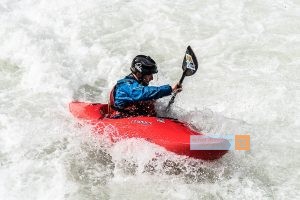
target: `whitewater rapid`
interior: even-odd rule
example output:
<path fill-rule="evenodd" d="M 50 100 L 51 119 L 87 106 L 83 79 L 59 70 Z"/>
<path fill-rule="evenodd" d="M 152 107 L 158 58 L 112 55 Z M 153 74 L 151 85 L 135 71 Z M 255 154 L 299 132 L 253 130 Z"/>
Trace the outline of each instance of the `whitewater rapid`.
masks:
<path fill-rule="evenodd" d="M 215 199 L 295 199 L 300 196 L 300 137 L 300 4 L 299 0 L 278 0 L 186 1 L 180 0 L 170 1 L 114 0 L 110 1 L 96 0 L 77 1 L 41 0 L 0 0 L 0 199 L 39 199 Z M 106 102 L 110 90 L 116 81 L 129 73 L 129 66 L 133 57 L 138 54 L 150 55 L 158 64 L 159 72 L 152 84 L 175 84 L 182 74 L 181 65 L 185 49 L 190 44 L 199 60 L 199 68 L 196 74 L 185 79 L 182 92 L 177 96 L 172 110 L 175 116 L 210 134 L 249 134 L 251 138 L 251 151 L 232 151 L 219 160 L 212 162 L 197 161 L 169 153 L 162 148 L 139 139 L 123 140 L 114 145 L 105 138 L 95 138 L 88 126 L 79 126 L 68 110 L 68 103 L 74 100 L 97 102 Z M 159 100 L 158 108 L 163 108 L 170 98 Z"/>

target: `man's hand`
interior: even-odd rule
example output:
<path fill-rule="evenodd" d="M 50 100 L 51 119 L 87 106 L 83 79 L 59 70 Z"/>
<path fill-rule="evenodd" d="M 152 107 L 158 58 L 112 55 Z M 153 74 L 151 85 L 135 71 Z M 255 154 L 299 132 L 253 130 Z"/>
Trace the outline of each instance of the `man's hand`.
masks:
<path fill-rule="evenodd" d="M 180 84 L 178 83 L 172 87 L 172 92 L 174 93 L 178 93 L 182 91 L 182 85 L 178 85 Z"/>

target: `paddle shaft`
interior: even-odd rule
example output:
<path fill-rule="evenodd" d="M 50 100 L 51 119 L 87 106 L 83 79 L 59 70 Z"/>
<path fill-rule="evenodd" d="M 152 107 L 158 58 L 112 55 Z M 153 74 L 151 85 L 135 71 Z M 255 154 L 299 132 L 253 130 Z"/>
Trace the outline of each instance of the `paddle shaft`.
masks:
<path fill-rule="evenodd" d="M 184 70 L 180 80 L 178 84 L 181 86 L 184 79 L 186 75 L 187 70 Z"/>
<path fill-rule="evenodd" d="M 168 104 L 167 109 L 166 107 L 166 111 L 167 113 L 170 109 L 172 103 L 173 104 L 175 100 L 175 98 L 177 94 L 177 92 L 174 92 L 171 99 Z M 186 71 L 187 71 L 186 69 L 183 73 L 179 82 L 178 85 L 181 86 L 183 81 L 186 76 Z"/>

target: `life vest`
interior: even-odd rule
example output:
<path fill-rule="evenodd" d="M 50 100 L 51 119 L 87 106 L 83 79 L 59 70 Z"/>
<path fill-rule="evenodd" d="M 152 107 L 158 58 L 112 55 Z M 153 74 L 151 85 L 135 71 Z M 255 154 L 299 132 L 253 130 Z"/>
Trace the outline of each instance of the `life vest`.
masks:
<path fill-rule="evenodd" d="M 117 85 L 115 85 L 111 91 L 109 97 L 108 109 L 109 117 L 112 118 L 120 118 L 136 116 L 156 116 L 155 105 L 154 106 L 155 100 L 141 101 L 136 102 L 128 105 L 124 108 L 122 109 L 116 107 L 115 104 L 114 98 L 115 94 L 115 90 Z"/>

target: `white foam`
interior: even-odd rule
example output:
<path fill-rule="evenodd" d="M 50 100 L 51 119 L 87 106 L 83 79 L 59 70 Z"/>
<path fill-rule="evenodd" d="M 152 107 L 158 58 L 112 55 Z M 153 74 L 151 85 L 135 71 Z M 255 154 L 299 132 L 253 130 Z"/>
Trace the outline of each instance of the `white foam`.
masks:
<path fill-rule="evenodd" d="M 294 198 L 299 196 L 298 171 L 300 114 L 299 75 L 300 29 L 299 16 L 300 4 L 294 0 L 240 1 L 163 1 L 155 0 L 109 1 L 89 0 L 85 1 L 33 0 L 16 1 L 2 0 L 0 4 L 0 193 L 0 199 L 124 199 L 156 198 L 161 199 L 224 198 L 256 199 L 265 198 L 269 199 Z M 131 60 L 136 54 L 148 54 L 158 62 L 159 72 L 156 84 L 176 83 L 180 77 L 183 54 L 187 45 L 191 45 L 198 57 L 199 68 L 196 74 L 184 80 L 184 91 L 177 96 L 172 110 L 179 119 L 188 121 L 205 132 L 226 134 L 247 133 L 251 135 L 251 152 L 232 152 L 213 164 L 198 162 L 195 167 L 194 161 L 167 153 L 159 147 L 140 140 L 128 140 L 120 142 L 113 146 L 101 145 L 88 136 L 91 132 L 89 128 L 79 128 L 74 125 L 74 120 L 68 111 L 68 103 L 74 99 L 97 102 L 107 101 L 109 91 L 118 79 L 128 74 Z M 145 171 L 149 162 L 157 165 L 155 172 Z M 168 168 L 169 160 L 179 163 L 180 167 Z M 166 105 L 168 98 L 160 101 L 161 108 Z M 151 158 L 158 153 L 162 155 L 154 162 Z"/>

